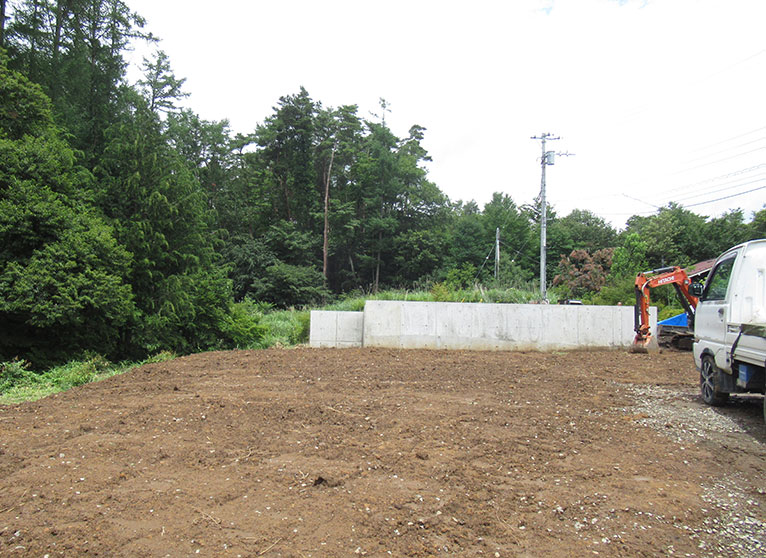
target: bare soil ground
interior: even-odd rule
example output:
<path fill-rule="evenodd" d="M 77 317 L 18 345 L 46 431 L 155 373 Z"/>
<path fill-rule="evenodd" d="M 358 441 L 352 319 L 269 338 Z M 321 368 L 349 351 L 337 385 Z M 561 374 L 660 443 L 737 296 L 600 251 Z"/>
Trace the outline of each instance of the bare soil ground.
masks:
<path fill-rule="evenodd" d="M 703 406 L 697 395 L 697 375 L 689 352 L 634 355 L 623 352 L 536 353 L 381 350 L 377 349 L 317 350 L 304 349 L 207 353 L 156 364 L 33 403 L 0 407 L 0 556 L 224 556 L 311 557 L 365 555 L 370 556 L 764 556 L 766 549 L 766 445 L 761 398 L 739 399 L 721 410 Z"/>

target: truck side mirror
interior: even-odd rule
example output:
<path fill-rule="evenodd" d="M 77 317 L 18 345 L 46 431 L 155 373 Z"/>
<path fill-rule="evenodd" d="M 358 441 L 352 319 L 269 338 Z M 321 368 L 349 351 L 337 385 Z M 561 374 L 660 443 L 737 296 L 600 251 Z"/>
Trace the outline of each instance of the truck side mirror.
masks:
<path fill-rule="evenodd" d="M 704 286 L 702 283 L 696 282 L 692 282 L 690 286 L 689 287 L 689 291 L 692 295 L 696 297 L 700 297 L 702 294 L 704 290 Z"/>

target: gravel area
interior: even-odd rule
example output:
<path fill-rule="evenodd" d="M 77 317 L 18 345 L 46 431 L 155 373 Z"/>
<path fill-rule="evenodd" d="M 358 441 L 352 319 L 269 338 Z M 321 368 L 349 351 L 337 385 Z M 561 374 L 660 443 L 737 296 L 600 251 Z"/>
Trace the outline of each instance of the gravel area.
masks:
<path fill-rule="evenodd" d="M 747 452 L 766 459 L 765 426 L 758 423 L 757 409 L 762 403 L 760 396 L 732 396 L 728 405 L 722 408 L 707 406 L 702 402 L 697 389 L 686 386 L 665 387 L 654 385 L 638 385 L 626 384 L 627 389 L 635 396 L 636 403 L 633 409 L 642 417 L 636 422 L 659 432 L 679 444 L 698 444 L 711 447 L 714 452 Z M 762 498 L 766 493 L 766 479 L 761 478 L 759 485 L 735 472 L 702 485 L 702 499 L 710 505 L 704 512 L 715 512 L 705 519 L 705 529 L 689 529 L 697 534 L 704 532 L 718 542 L 713 544 L 702 541 L 698 545 L 703 556 L 735 556 L 747 558 L 761 558 L 766 556 L 766 522 L 760 519 L 764 514 L 759 502 L 753 497 L 754 493 Z"/>

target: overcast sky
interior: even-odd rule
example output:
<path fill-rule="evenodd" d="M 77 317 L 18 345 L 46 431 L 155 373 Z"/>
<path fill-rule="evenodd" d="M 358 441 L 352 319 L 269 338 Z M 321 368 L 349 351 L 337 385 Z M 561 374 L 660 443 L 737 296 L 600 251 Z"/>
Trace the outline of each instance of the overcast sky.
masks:
<path fill-rule="evenodd" d="M 511 196 L 518 205 L 531 202 L 540 191 L 540 142 L 529 138 L 550 132 L 562 138 L 548 144 L 549 149 L 575 154 L 559 158 L 547 171 L 547 198 L 561 217 L 575 208 L 589 209 L 621 229 L 630 215 L 651 213 L 673 200 L 702 215 L 713 216 L 740 207 L 749 219 L 766 201 L 766 0 L 558 0 L 454 1 L 274 0 L 269 1 L 125 0 L 148 21 L 148 29 L 163 40 L 156 46 L 167 53 L 177 77 L 186 77 L 187 105 L 207 120 L 228 119 L 234 131 L 249 133 L 272 112 L 280 96 L 297 93 L 301 85 L 326 107 L 357 103 L 361 117 L 377 111 L 381 96 L 391 105 L 386 121 L 401 138 L 414 123 L 427 128 L 424 145 L 430 153 L 429 176 L 451 200 L 476 200 L 482 207 L 497 190 Z M 147 52 L 138 48 L 134 55 L 138 62 Z"/>

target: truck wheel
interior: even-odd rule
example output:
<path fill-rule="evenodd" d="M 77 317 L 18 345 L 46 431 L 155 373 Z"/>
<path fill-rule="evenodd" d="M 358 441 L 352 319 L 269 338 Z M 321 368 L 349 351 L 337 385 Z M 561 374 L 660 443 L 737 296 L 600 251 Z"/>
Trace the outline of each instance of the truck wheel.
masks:
<path fill-rule="evenodd" d="M 719 390 L 721 380 L 720 375 L 723 373 L 718 369 L 712 356 L 706 354 L 702 359 L 700 377 L 701 394 L 704 402 L 709 405 L 714 406 L 721 406 L 725 404 L 729 398 L 729 394 Z"/>

